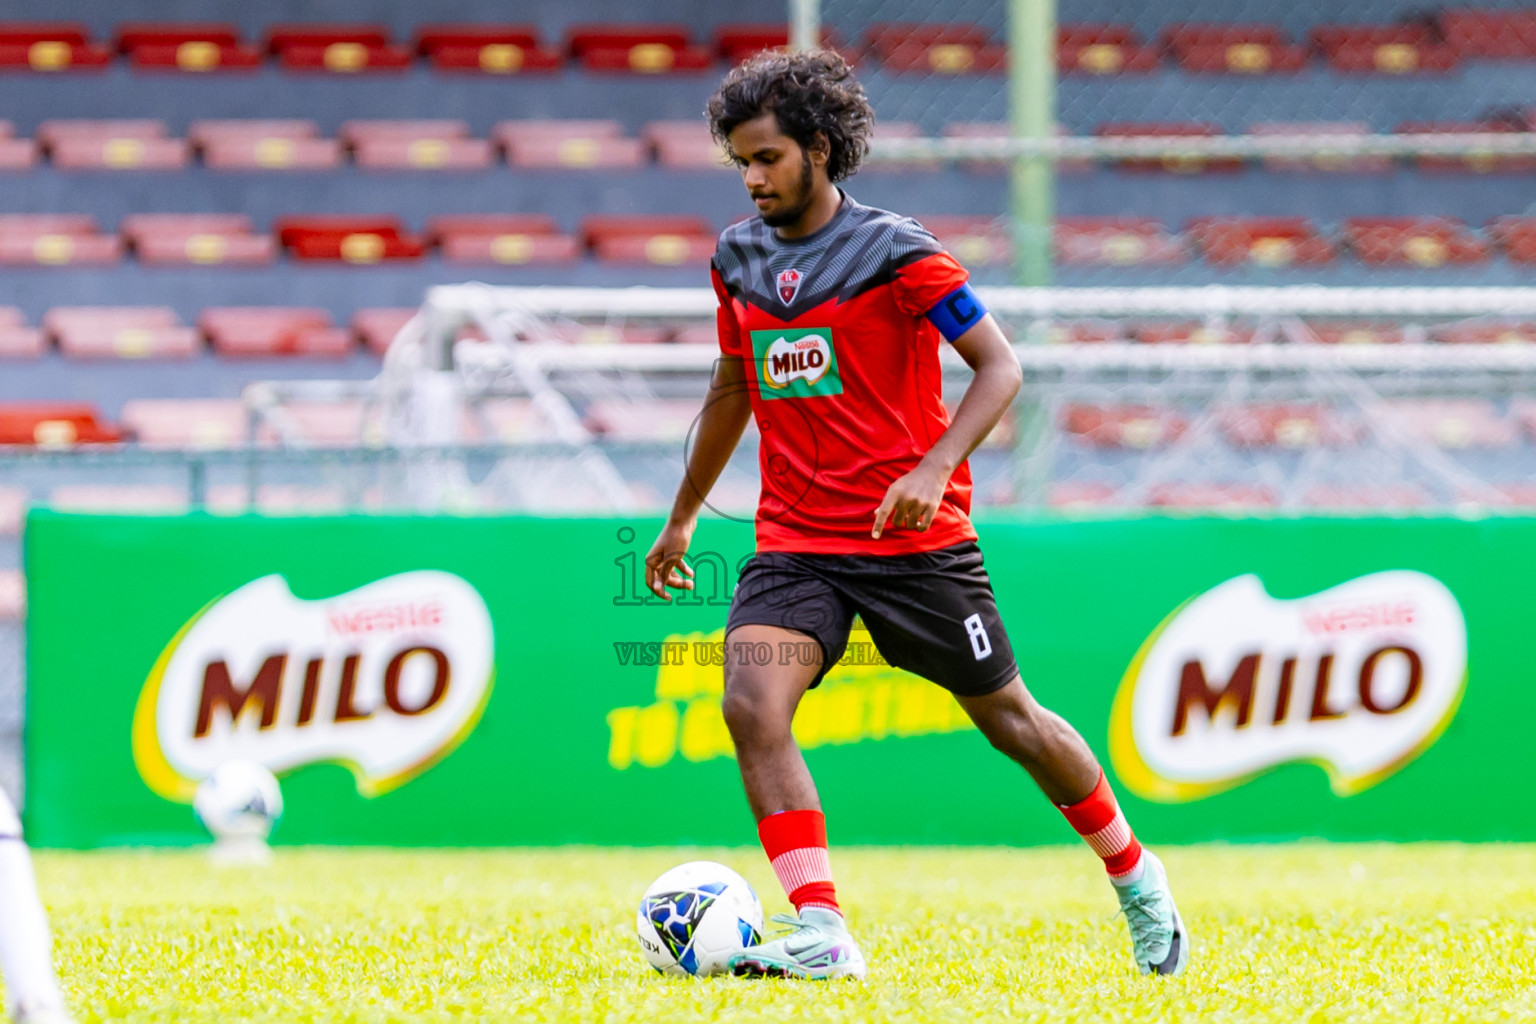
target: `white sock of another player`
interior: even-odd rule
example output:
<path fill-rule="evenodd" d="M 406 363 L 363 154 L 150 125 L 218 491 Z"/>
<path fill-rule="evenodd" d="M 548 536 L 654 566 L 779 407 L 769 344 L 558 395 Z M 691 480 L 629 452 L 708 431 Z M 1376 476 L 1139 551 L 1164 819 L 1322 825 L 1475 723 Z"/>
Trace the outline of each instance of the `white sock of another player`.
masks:
<path fill-rule="evenodd" d="M 20 821 L 9 799 L 0 792 L 0 968 L 3 972 L 9 1007 L 13 1019 L 66 1019 L 64 1003 L 52 961 L 52 941 L 46 914 L 38 896 L 29 850 L 23 840 Z"/>

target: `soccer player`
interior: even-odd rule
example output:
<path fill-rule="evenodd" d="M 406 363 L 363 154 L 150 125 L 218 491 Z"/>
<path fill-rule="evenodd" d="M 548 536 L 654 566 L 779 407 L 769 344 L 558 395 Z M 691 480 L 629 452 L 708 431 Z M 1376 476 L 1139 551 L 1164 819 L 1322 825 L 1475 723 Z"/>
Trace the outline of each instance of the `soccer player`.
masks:
<path fill-rule="evenodd" d="M 855 173 L 867 149 L 874 114 L 846 63 L 835 53 L 761 54 L 729 73 L 706 108 L 713 133 L 728 148 L 759 215 L 722 233 L 712 265 L 721 353 L 671 515 L 647 557 L 647 585 L 658 595 L 693 585 L 685 556 L 704 500 L 754 415 L 760 434 L 761 497 L 756 519 L 757 551 L 739 577 L 728 619 L 723 711 L 763 847 L 797 915 L 779 917 L 792 931 L 736 955 L 734 973 L 809 978 L 862 977 L 866 966 L 838 904 L 817 791 L 790 729 L 797 702 L 844 653 L 856 613 L 888 662 L 948 688 L 992 745 L 1022 766 L 1104 863 L 1129 925 L 1135 961 L 1143 973 L 1174 974 L 1184 968 L 1190 947 L 1161 863 L 1138 843 L 1089 747 L 1070 725 L 1035 702 L 1020 677 L 968 514 L 972 486 L 966 459 L 1010 407 L 1022 372 L 1000 329 L 968 284 L 968 274 L 916 221 L 859 204 L 835 184 Z M 941 400 L 940 339 L 952 346 L 975 372 L 952 420 Z M 795 650 L 809 636 L 821 657 L 759 666 L 743 649 Z"/>

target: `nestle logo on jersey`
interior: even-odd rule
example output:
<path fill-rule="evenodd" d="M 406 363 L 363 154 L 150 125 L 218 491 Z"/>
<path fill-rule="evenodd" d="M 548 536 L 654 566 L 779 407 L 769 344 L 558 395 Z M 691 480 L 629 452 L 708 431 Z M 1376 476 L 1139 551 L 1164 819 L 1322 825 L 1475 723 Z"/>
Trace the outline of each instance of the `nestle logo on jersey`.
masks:
<path fill-rule="evenodd" d="M 758 370 L 762 398 L 809 397 L 841 394 L 843 389 L 838 369 L 831 328 L 809 329 L 761 330 L 750 332 Z"/>

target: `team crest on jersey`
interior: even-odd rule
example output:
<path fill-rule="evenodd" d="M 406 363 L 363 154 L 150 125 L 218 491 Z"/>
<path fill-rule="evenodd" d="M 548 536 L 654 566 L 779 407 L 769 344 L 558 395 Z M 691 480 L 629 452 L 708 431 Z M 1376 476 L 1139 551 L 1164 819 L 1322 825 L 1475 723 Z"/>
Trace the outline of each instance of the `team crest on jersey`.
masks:
<path fill-rule="evenodd" d="M 803 275 L 794 268 L 788 268 L 777 275 L 777 285 L 779 297 L 786 306 L 792 304 L 797 295 L 803 280 Z"/>

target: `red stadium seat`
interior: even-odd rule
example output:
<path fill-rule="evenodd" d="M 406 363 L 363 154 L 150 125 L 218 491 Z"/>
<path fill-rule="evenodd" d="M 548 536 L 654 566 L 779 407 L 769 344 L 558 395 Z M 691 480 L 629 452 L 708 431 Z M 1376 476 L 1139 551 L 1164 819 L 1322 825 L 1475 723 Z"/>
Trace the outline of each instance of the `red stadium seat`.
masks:
<path fill-rule="evenodd" d="M 1407 340 L 1405 327 L 1401 323 L 1362 321 L 1307 321 L 1306 329 L 1317 343 L 1334 345 L 1399 344 Z"/>
<path fill-rule="evenodd" d="M 1001 73 L 1007 70 L 1007 50 L 992 40 L 987 30 L 975 24 L 885 23 L 871 26 L 866 33 L 866 52 L 878 58 L 884 68 L 893 72 L 916 72 L 925 74 L 948 75 Z"/>
<path fill-rule="evenodd" d="M 1295 73 L 1304 69 L 1307 59 L 1305 48 L 1290 43 L 1279 25 L 1251 24 L 1181 24 L 1165 29 L 1161 34 L 1161 42 L 1186 71 L 1244 74 Z"/>
<path fill-rule="evenodd" d="M 1120 507 L 1124 504 L 1118 497 L 1118 487 L 1106 482 L 1069 480 L 1054 482 L 1050 485 L 1047 498 L 1047 505 L 1054 509 L 1086 510 L 1090 509 Z"/>
<path fill-rule="evenodd" d="M 183 449 L 223 449 L 243 447 L 249 439 L 250 414 L 240 399 L 136 399 L 124 402 L 120 418 L 124 432 L 144 446 Z"/>
<path fill-rule="evenodd" d="M 54 165 L 64 169 L 157 170 L 180 169 L 186 165 L 191 151 L 185 140 L 167 138 L 167 127 L 163 121 L 148 119 L 88 120 L 51 120 L 42 122 L 37 128 L 37 137 L 47 151 Z"/>
<path fill-rule="evenodd" d="M 367 440 L 371 432 L 364 404 L 356 399 L 330 402 L 302 401 L 284 403 L 276 423 L 270 418 L 258 428 L 257 443 L 271 444 L 279 440 L 315 447 L 355 447 Z"/>
<path fill-rule="evenodd" d="M 452 263 L 517 265 L 530 264 L 557 264 L 573 262 L 579 255 L 579 244 L 574 236 L 560 233 L 552 218 L 545 215 L 458 215 L 433 218 L 428 225 L 428 237 L 441 248 L 444 259 Z"/>
<path fill-rule="evenodd" d="M 44 333 L 41 329 L 26 326 L 22 311 L 15 307 L 0 307 L 0 360 L 31 359 L 42 357 L 46 345 Z"/>
<path fill-rule="evenodd" d="M 1431 505 L 1434 499 L 1426 490 L 1416 484 L 1402 483 L 1390 485 L 1318 485 L 1308 488 L 1303 494 L 1302 503 L 1310 508 L 1361 510 L 1366 509 L 1419 508 Z"/>
<path fill-rule="evenodd" d="M 1189 259 L 1185 245 L 1160 222 L 1151 218 L 1081 217 L 1061 217 L 1055 225 L 1053 243 L 1057 261 L 1064 264 L 1118 266 L 1183 263 Z"/>
<path fill-rule="evenodd" d="M 1377 410 L 1397 431 L 1444 448 L 1502 448 L 1516 445 L 1518 438 L 1517 421 L 1500 415 L 1491 401 L 1480 399 L 1396 399 L 1381 403 Z"/>
<path fill-rule="evenodd" d="M 355 347 L 355 340 L 349 331 L 333 326 L 329 314 L 319 309 L 292 307 L 226 307 L 204 309 L 198 319 L 198 326 L 208 338 L 217 355 L 233 358 L 288 356 L 311 356 L 321 358 L 338 358 L 351 354 Z"/>
<path fill-rule="evenodd" d="M 114 443 L 122 439 L 120 431 L 104 421 L 96 407 L 90 403 L 76 402 L 0 402 L 0 445 L 37 445 L 43 447 L 65 447 L 78 443 Z"/>
<path fill-rule="evenodd" d="M 666 442 L 683 441 L 697 422 L 701 412 L 701 403 L 696 399 L 653 399 L 646 401 L 630 401 L 615 399 L 598 399 L 588 404 L 584 419 L 587 427 L 595 433 L 614 440 Z"/>
<path fill-rule="evenodd" d="M 1202 249 L 1206 262 L 1221 266 L 1251 264 L 1267 267 L 1322 264 L 1333 261 L 1336 254 L 1334 246 L 1320 235 L 1310 221 L 1302 217 L 1213 217 L 1193 219 L 1186 227 L 1187 235 Z"/>
<path fill-rule="evenodd" d="M 122 235 L 141 263 L 167 265 L 267 264 L 275 259 L 276 243 L 271 236 L 254 234 L 250 218 L 242 214 L 136 214 L 125 218 L 120 227 Z"/>
<path fill-rule="evenodd" d="M 490 140 L 469 138 L 469 124 L 459 120 L 382 120 L 378 121 L 349 121 L 342 124 L 340 134 L 342 141 L 352 148 L 357 164 L 366 168 L 408 170 L 459 170 L 482 169 L 491 166 L 493 153 Z"/>
<path fill-rule="evenodd" d="M 357 24 L 353 25 L 295 25 L 275 25 L 266 34 L 266 49 L 278 56 L 281 65 L 285 70 L 342 73 L 375 72 L 402 72 L 409 68 L 413 58 L 410 51 L 391 42 L 388 30 L 380 25 Z"/>
<path fill-rule="evenodd" d="M 1253 342 L 1254 328 L 1241 325 L 1231 325 L 1224 329 L 1218 329 L 1197 321 L 1171 323 L 1151 322 L 1134 324 L 1131 329 L 1132 337 L 1137 343 L 1155 345 L 1202 345 L 1247 344 Z"/>
<path fill-rule="evenodd" d="M 1053 321 L 1047 330 L 1046 339 L 1049 344 L 1091 344 L 1120 343 L 1126 341 L 1122 320 L 1087 319 L 1077 320 Z"/>
<path fill-rule="evenodd" d="M 1366 155 L 1360 156 L 1345 156 L 1324 153 L 1312 156 L 1267 156 L 1263 158 L 1264 168 L 1274 171 L 1309 171 L 1363 173 L 1385 173 L 1391 171 L 1393 165 L 1391 157 Z M 1362 122 L 1261 122 L 1249 126 L 1249 134 L 1261 136 L 1287 135 L 1336 136 L 1359 136 L 1371 134 L 1370 126 Z"/>
<path fill-rule="evenodd" d="M 99 234 L 93 218 L 88 215 L 57 215 L 11 214 L 0 216 L 0 264 L 50 266 L 79 265 L 103 265 L 117 262 L 122 257 L 123 245 L 119 237 Z"/>
<path fill-rule="evenodd" d="M 1444 344 L 1536 344 L 1536 323 L 1524 322 L 1492 321 L 1442 325 L 1432 329 L 1430 333 L 1433 340 Z"/>
<path fill-rule="evenodd" d="M 43 326 L 66 357 L 86 359 L 194 359 L 204 347 L 197 331 L 179 324 L 175 311 L 167 307 L 56 307 L 47 311 L 43 319 Z"/>
<path fill-rule="evenodd" d="M 1117 406 L 1102 406 L 1074 404 L 1066 407 L 1062 414 L 1062 429 L 1096 447 L 1149 449 L 1170 443 L 1184 434 L 1188 426 L 1186 418 L 1174 410 L 1135 405 Z"/>
<path fill-rule="evenodd" d="M 111 61 L 111 50 L 90 41 L 88 31 L 83 24 L 76 22 L 38 23 L 12 22 L 0 24 L 0 70 L 26 69 L 39 72 L 92 71 L 104 70 Z"/>
<path fill-rule="evenodd" d="M 428 58 L 434 68 L 441 71 L 498 74 L 509 74 L 556 71 L 564 64 L 563 55 L 556 49 L 544 46 L 534 26 L 523 25 L 439 24 L 419 27 L 414 35 L 414 49 Z"/>
<path fill-rule="evenodd" d="M 764 50 L 788 48 L 790 30 L 785 22 L 771 23 L 736 23 L 717 26 L 713 36 L 713 50 L 730 65 L 736 65 Z M 828 28 L 823 27 L 820 32 L 820 45 L 830 48 L 840 48 L 840 42 L 835 32 Z"/>
<path fill-rule="evenodd" d="M 1447 44 L 1463 58 L 1517 60 L 1536 60 L 1536 10 L 1512 10 L 1450 9 L 1439 14 L 1439 26 Z"/>
<path fill-rule="evenodd" d="M 1514 173 L 1527 174 L 1536 169 L 1536 155 L 1501 155 L 1485 152 L 1472 152 L 1462 156 L 1421 155 L 1414 158 L 1415 165 L 1421 170 L 1431 172 L 1474 173 Z M 1393 131 L 1400 134 L 1425 134 L 1514 133 L 1524 131 L 1523 127 L 1504 121 L 1410 121 L 1399 124 Z"/>
<path fill-rule="evenodd" d="M 0 121 L 0 171 L 18 171 L 30 169 L 38 161 L 38 146 L 33 140 L 14 138 L 14 125 L 7 121 Z"/>
<path fill-rule="evenodd" d="M 625 168 L 642 166 L 645 159 L 645 144 L 639 139 L 624 137 L 622 126 L 617 120 L 557 120 L 502 121 L 493 128 L 493 137 L 505 152 L 508 165 L 530 168 Z"/>
<path fill-rule="evenodd" d="M 1221 509 L 1234 510 L 1278 507 L 1278 498 L 1272 489 L 1264 485 L 1240 483 L 1218 483 L 1177 482 L 1154 485 L 1148 489 L 1147 504 L 1152 507 L 1183 509 Z"/>
<path fill-rule="evenodd" d="M 723 147 L 714 139 L 707 124 L 699 120 L 682 121 L 655 121 L 647 123 L 641 131 L 641 140 L 655 155 L 658 163 L 662 166 L 677 169 L 698 169 L 719 170 L 730 166 Z"/>
<path fill-rule="evenodd" d="M 318 125 L 308 120 L 253 120 L 213 120 L 193 121 L 188 136 L 201 153 L 205 165 L 219 170 L 324 170 L 339 166 L 343 157 L 340 140 L 318 138 Z"/>
<path fill-rule="evenodd" d="M 350 323 L 351 329 L 363 343 L 365 348 L 378 355 L 383 354 L 400 330 L 419 310 L 415 307 L 362 308 L 355 311 Z"/>
<path fill-rule="evenodd" d="M 1117 122 L 1102 124 L 1095 129 L 1094 134 L 1104 138 L 1133 137 L 1182 138 L 1217 137 L 1223 134 L 1219 126 L 1211 123 L 1187 122 L 1155 122 L 1139 123 Z M 1206 172 L 1236 172 L 1245 168 L 1241 158 L 1206 158 L 1195 156 L 1178 156 L 1152 159 L 1136 158 L 1124 158 L 1116 161 L 1116 165 L 1127 170 L 1194 174 Z"/>
<path fill-rule="evenodd" d="M 1158 68 L 1161 56 L 1159 47 L 1145 44 L 1129 26 L 1108 24 L 1067 24 L 1058 27 L 1057 61 L 1059 73 L 1067 74 L 1114 75 L 1151 72 Z"/>
<path fill-rule="evenodd" d="M 1456 49 L 1437 41 L 1428 27 L 1422 23 L 1397 25 L 1324 25 L 1313 28 L 1309 34 L 1313 48 L 1322 53 L 1332 68 L 1340 72 L 1400 74 L 1452 72 L 1459 66 Z"/>
<path fill-rule="evenodd" d="M 1308 449 L 1323 446 L 1340 446 L 1358 441 L 1359 428 L 1328 407 L 1319 403 L 1272 403 L 1239 407 L 1223 410 L 1218 417 L 1219 428 L 1229 444 L 1242 448 Z"/>
<path fill-rule="evenodd" d="M 568 49 L 583 67 L 592 71 L 655 74 L 704 71 L 713 65 L 713 56 L 707 48 L 693 45 L 688 27 L 683 25 L 663 25 L 643 26 L 615 25 L 576 25 L 567 34 Z"/>
<path fill-rule="evenodd" d="M 280 242 L 297 260 L 336 261 L 358 264 L 419 260 L 426 249 L 420 239 L 406 235 L 398 218 L 386 216 L 306 216 L 281 217 L 274 226 Z"/>
<path fill-rule="evenodd" d="M 1524 264 L 1536 263 L 1536 217 L 1518 216 L 1504 216 L 1490 221 L 1487 226 L 1488 233 L 1504 251 L 1507 258 L 1512 262 Z"/>
<path fill-rule="evenodd" d="M 1346 219 L 1343 232 L 1344 241 L 1360 261 L 1369 264 L 1432 267 L 1483 263 L 1488 259 L 1487 246 L 1462 222 L 1444 217 L 1396 217 L 1368 218 L 1358 217 Z"/>
<path fill-rule="evenodd" d="M 707 263 L 713 255 L 716 243 L 716 233 L 706 219 L 689 216 L 641 216 L 600 215 L 584 218 L 578 231 L 582 242 L 592 250 L 597 259 L 605 262 L 640 263 L 664 266 Z"/>
<path fill-rule="evenodd" d="M 137 69 L 194 72 L 254 70 L 262 64 L 262 55 L 259 49 L 243 44 L 237 26 L 227 23 L 146 23 L 120 25 L 115 35 L 115 48 L 128 56 L 132 65 Z"/>
<path fill-rule="evenodd" d="M 1012 257 L 1012 244 L 1006 224 L 996 218 L 981 216 L 932 215 L 916 218 L 960 262 L 969 267 L 997 266 L 1010 264 Z"/>

